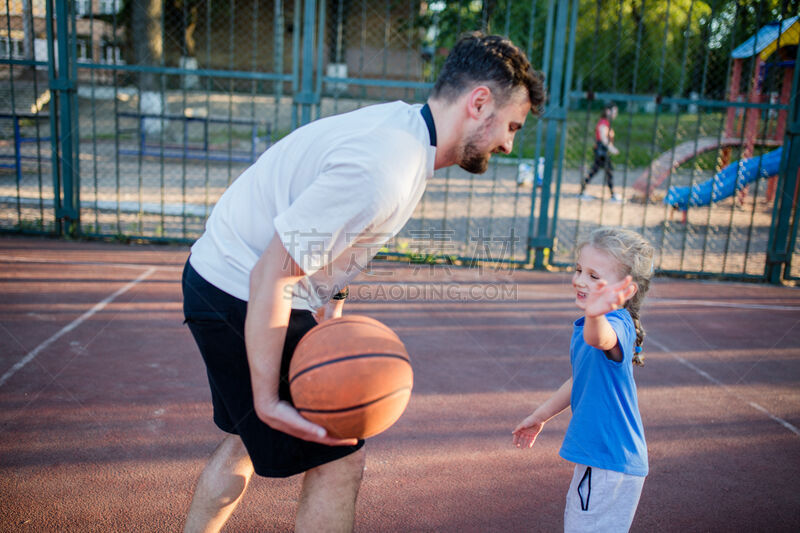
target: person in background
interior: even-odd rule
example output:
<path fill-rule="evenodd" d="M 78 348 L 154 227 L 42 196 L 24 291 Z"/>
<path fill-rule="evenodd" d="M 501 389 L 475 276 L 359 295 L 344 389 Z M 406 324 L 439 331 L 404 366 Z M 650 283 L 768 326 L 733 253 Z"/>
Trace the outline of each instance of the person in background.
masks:
<path fill-rule="evenodd" d="M 579 196 L 583 199 L 594 199 L 594 197 L 585 194 L 586 187 L 590 181 L 599 170 L 603 168 L 606 183 L 609 189 L 611 201 L 617 202 L 621 199 L 614 193 L 613 178 L 613 165 L 611 159 L 611 155 L 617 155 L 619 151 L 614 144 L 615 134 L 611 124 L 618 114 L 618 107 L 614 104 L 607 104 L 604 109 L 595 127 L 595 136 L 594 159 L 592 166 L 587 174 L 582 181 Z"/>

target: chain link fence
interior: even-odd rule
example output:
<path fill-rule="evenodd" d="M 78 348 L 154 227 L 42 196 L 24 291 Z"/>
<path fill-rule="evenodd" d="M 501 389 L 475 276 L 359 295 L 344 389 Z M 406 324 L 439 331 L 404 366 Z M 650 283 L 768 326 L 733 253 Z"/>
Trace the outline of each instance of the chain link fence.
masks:
<path fill-rule="evenodd" d="M 797 2 L 599 1 L 532 1 L 291 0 L 271 2 L 220 0 L 92 0 L 68 2 L 17 0 L 6 2 L 0 24 L 0 230 L 43 233 L 73 230 L 86 236 L 191 242 L 198 237 L 219 194 L 265 149 L 304 122 L 388 100 L 424 101 L 450 48 L 461 33 L 477 29 L 507 35 L 527 53 L 535 67 L 544 71 L 559 104 L 547 106 L 540 120 L 530 116 L 510 156 L 493 157 L 489 171 L 478 176 L 454 167 L 437 171 L 410 222 L 383 252 L 419 261 L 490 262 L 531 265 L 535 249 L 552 265 L 570 265 L 577 241 L 598 225 L 621 225 L 644 233 L 658 248 L 657 268 L 665 272 L 763 278 L 776 194 L 772 159 L 761 158 L 754 170 L 743 163 L 781 148 L 786 131 L 800 23 Z M 615 196 L 612 200 L 602 167 L 581 194 L 581 185 L 595 162 L 596 123 L 606 103 L 619 108 L 611 124 L 619 153 L 611 158 Z M 67 136 L 73 139 L 72 165 L 65 169 L 59 143 Z M 60 87 L 52 81 L 63 75 L 67 64 L 71 86 Z M 69 192 L 77 211 L 73 217 L 63 199 Z M 63 130 L 64 108 L 72 111 L 71 123 Z M 689 200 L 673 201 L 682 189 Z M 711 191 L 708 199 L 700 198 L 703 186 Z M 71 61 L 59 63 L 62 48 Z M 733 181 L 730 195 L 721 190 Z"/>

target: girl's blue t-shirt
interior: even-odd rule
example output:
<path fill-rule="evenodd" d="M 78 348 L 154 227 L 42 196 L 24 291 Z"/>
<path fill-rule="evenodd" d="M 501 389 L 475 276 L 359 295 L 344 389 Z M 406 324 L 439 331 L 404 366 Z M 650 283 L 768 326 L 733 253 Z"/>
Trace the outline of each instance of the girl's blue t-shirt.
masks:
<path fill-rule="evenodd" d="M 573 380 L 571 396 L 572 416 L 559 454 L 566 460 L 585 465 L 645 477 L 648 472 L 648 456 L 633 374 L 632 361 L 636 333 L 632 318 L 626 309 L 609 312 L 606 317 L 617 335 L 624 359 L 618 363 L 608 358 L 603 351 L 586 344 L 583 337 L 584 317 L 574 323 L 570 352 Z"/>

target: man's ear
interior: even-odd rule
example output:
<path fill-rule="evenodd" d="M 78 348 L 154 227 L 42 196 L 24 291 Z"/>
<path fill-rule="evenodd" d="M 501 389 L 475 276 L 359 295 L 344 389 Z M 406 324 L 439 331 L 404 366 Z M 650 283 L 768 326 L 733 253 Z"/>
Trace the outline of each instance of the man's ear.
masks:
<path fill-rule="evenodd" d="M 469 92 L 467 100 L 467 110 L 470 117 L 475 119 L 479 118 L 488 105 L 492 100 L 492 93 L 488 86 L 484 85 L 478 85 Z"/>

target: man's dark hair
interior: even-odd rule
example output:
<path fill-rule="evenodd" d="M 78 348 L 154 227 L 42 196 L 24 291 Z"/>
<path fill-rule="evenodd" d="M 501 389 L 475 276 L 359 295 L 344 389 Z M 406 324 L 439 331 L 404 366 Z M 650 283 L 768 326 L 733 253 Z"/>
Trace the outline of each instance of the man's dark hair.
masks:
<path fill-rule="evenodd" d="M 533 112 L 537 114 L 545 98 L 545 92 L 542 73 L 534 70 L 524 53 L 509 40 L 501 36 L 472 32 L 461 37 L 449 54 L 440 73 L 431 95 L 432 97 L 452 101 L 465 91 L 479 84 L 485 84 L 490 86 L 499 105 L 505 104 L 515 90 L 521 87 L 527 89 Z"/>

